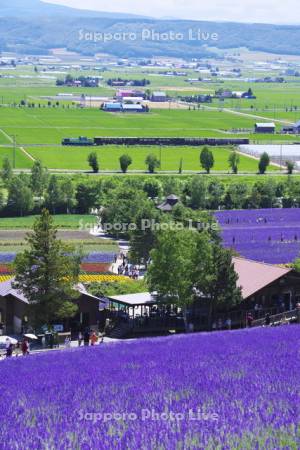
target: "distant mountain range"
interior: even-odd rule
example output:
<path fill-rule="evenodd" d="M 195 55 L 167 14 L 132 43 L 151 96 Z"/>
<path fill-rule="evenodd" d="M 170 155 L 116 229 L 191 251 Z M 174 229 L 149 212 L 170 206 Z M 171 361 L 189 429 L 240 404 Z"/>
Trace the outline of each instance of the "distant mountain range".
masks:
<path fill-rule="evenodd" d="M 93 55 L 97 53 L 107 53 L 120 57 L 143 57 L 148 58 L 154 56 L 205 57 L 212 55 L 209 48 L 215 47 L 222 49 L 245 47 L 251 50 L 282 54 L 300 55 L 300 26 L 287 26 L 260 24 L 253 24 L 222 22 L 213 22 L 164 19 L 159 20 L 126 14 L 108 13 L 81 10 L 43 2 L 38 0 L 0 0 L 0 51 L 11 51 L 30 54 L 46 54 L 53 48 L 65 48 L 86 55 Z"/>
<path fill-rule="evenodd" d="M 0 17 L 17 17 L 21 18 L 28 17 L 50 17 L 63 15 L 69 17 L 94 17 L 125 18 L 138 18 L 145 17 L 132 14 L 118 13 L 111 13 L 78 9 L 73 8 L 39 0 L 0 0 Z"/>

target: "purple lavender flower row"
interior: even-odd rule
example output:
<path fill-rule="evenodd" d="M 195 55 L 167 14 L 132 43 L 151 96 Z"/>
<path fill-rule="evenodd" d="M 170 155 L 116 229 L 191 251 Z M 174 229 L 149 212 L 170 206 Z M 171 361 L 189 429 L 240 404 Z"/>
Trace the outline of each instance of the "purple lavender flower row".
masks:
<path fill-rule="evenodd" d="M 51 353 L 25 358 L 17 358 L 1 363 L 1 377 L 5 382 L 1 393 L 0 412 L 0 434 L 1 450 L 44 448 L 112 449 L 173 449 L 177 448 L 212 449 L 221 448 L 225 450 L 236 448 L 297 449 L 299 374 L 298 344 L 300 337 L 300 326 L 289 326 L 276 328 L 249 330 L 142 340 L 136 342 Z M 177 414 L 178 419 L 172 421 L 170 413 Z M 105 422 L 103 414 L 110 414 Z M 199 420 L 196 415 L 199 410 L 201 415 Z"/>

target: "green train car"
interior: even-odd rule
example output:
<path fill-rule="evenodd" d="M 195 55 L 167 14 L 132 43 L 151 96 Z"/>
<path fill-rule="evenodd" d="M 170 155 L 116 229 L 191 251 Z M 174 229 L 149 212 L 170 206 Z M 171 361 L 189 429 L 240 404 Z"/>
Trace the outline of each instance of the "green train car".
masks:
<path fill-rule="evenodd" d="M 73 146 L 93 146 L 94 144 L 94 139 L 86 138 L 88 137 L 82 137 L 82 136 L 78 138 L 64 138 L 62 141 L 62 145 L 68 146 L 66 145 Z"/>

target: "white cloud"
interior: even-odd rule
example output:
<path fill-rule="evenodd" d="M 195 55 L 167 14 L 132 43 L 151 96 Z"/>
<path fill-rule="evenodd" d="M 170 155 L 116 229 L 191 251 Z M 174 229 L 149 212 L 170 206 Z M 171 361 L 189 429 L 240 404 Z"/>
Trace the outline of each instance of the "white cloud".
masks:
<path fill-rule="evenodd" d="M 154 17 L 173 17 L 185 19 L 208 20 L 277 23 L 300 23 L 300 17 L 296 17 L 299 5 L 297 0 L 255 0 L 215 0 L 211 1 L 205 0 L 120 0 L 114 0 L 110 2 L 106 0 L 72 0 L 43 0 L 51 3 L 62 4 L 78 8 L 96 10 L 108 12 L 122 12 L 149 16 Z"/>

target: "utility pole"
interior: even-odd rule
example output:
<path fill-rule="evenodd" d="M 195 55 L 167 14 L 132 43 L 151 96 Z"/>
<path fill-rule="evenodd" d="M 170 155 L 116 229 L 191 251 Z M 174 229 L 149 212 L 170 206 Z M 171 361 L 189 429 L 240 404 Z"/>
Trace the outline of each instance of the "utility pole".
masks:
<path fill-rule="evenodd" d="M 13 169 L 17 168 L 16 167 L 16 140 L 17 136 L 15 135 L 13 135 Z"/>
<path fill-rule="evenodd" d="M 160 167 L 161 169 L 162 155 L 162 146 L 161 144 L 159 148 L 160 150 Z"/>

